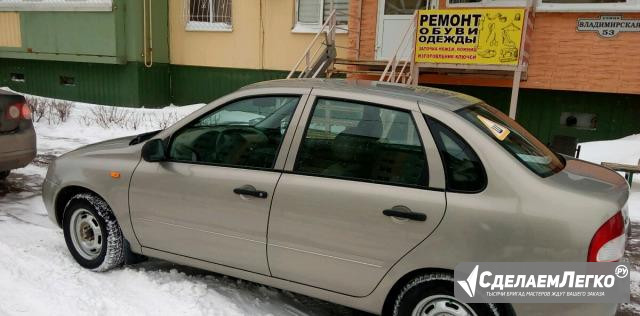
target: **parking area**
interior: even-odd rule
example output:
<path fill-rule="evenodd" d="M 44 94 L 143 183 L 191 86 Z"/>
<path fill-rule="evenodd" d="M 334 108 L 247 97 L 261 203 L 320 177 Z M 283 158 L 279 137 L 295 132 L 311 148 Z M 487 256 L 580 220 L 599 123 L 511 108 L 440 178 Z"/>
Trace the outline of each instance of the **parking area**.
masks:
<path fill-rule="evenodd" d="M 41 185 L 49 163 L 57 156 L 84 145 L 119 136 L 144 132 L 152 127 L 137 130 L 115 127 L 109 129 L 78 124 L 91 107 L 77 108 L 69 122 L 54 126 L 44 122 L 36 125 L 40 150 L 35 160 L 28 167 L 16 170 L 4 181 L 0 183 L 0 303 L 0 314 L 39 314 L 58 315 L 83 313 L 94 314 L 97 307 L 101 314 L 129 314 L 144 315 L 159 314 L 220 315 L 360 315 L 361 313 L 334 304 L 193 268 L 176 265 L 165 261 L 153 260 L 107 273 L 94 273 L 83 269 L 77 265 L 67 250 L 61 231 L 50 222 L 41 199 Z M 637 315 L 640 311 L 640 222 L 633 221 L 626 255 L 632 266 L 632 303 L 620 306 L 619 315 Z M 632 195 L 632 203 L 640 197 L 640 179 L 636 179 Z M 198 107 L 180 109 L 175 119 L 186 115 Z M 583 146 L 583 151 L 588 158 L 591 146 Z M 163 111 L 177 111 L 174 107 Z"/>

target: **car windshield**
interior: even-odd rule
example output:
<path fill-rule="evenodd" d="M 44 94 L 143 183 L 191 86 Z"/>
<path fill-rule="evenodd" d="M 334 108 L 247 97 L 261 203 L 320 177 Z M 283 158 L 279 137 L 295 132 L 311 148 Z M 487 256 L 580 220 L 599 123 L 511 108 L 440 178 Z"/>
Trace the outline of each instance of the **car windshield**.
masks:
<path fill-rule="evenodd" d="M 556 173 L 564 168 L 564 163 L 563 158 L 553 152 L 546 146 L 516 122 L 500 111 L 484 103 L 480 103 L 458 110 L 457 113 L 488 135 L 504 148 L 524 165 L 538 175 L 542 177 L 547 177 Z"/>

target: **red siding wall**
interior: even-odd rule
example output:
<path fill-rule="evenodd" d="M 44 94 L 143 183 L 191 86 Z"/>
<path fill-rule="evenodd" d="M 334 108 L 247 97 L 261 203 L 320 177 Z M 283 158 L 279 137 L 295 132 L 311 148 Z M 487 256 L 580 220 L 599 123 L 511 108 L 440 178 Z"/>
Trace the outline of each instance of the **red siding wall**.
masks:
<path fill-rule="evenodd" d="M 598 17 L 599 14 L 553 13 L 539 13 L 536 17 L 532 39 L 531 56 L 528 79 L 524 87 L 535 88 L 624 93 L 640 94 L 640 33 L 620 33 L 614 38 L 603 38 L 594 32 L 576 32 L 577 19 L 587 17 Z M 640 19 L 640 14 L 624 14 L 623 18 L 631 18 Z"/>

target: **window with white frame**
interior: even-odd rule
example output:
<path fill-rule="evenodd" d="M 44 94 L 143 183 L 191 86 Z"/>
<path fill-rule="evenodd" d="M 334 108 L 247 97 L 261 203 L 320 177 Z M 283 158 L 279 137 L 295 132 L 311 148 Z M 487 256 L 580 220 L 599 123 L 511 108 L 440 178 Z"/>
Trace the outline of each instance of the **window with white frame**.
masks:
<path fill-rule="evenodd" d="M 337 24 L 342 25 L 337 31 L 346 31 L 346 26 L 348 22 L 349 0 L 296 0 L 296 26 L 293 31 L 310 32 L 315 32 L 324 24 L 331 14 L 332 4 L 336 11 L 336 16 Z"/>
<path fill-rule="evenodd" d="M 0 0 L 0 11 L 112 11 L 112 0 Z"/>
<path fill-rule="evenodd" d="M 187 30 L 197 31 L 201 30 L 206 31 L 232 31 L 232 0 L 185 0 L 185 10 L 187 23 L 186 24 Z"/>
<path fill-rule="evenodd" d="M 560 12 L 620 12 L 640 10 L 640 0 L 531 0 L 536 6 L 537 11 Z M 452 7 L 471 7 L 492 6 L 496 7 L 521 6 L 526 6 L 531 1 L 525 0 L 447 0 L 447 6 Z"/>
<path fill-rule="evenodd" d="M 538 0 L 537 9 L 540 11 L 555 11 L 559 12 L 563 11 L 567 12 L 619 12 L 636 11 L 640 10 L 640 0 Z"/>

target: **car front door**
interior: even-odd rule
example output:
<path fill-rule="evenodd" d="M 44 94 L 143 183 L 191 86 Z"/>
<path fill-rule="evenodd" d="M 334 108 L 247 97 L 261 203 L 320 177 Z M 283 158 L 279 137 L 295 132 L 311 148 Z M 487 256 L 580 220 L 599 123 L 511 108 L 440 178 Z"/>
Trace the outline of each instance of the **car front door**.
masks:
<path fill-rule="evenodd" d="M 130 188 L 130 206 L 132 222 L 137 237 L 143 247 L 150 248 L 268 275 L 269 273 L 266 255 L 266 234 L 270 206 L 286 155 L 279 152 L 286 152 L 293 136 L 288 124 L 300 116 L 306 96 L 298 94 L 250 96 L 234 100 L 217 107 L 180 128 L 168 140 L 167 151 L 168 161 L 157 163 L 141 161 L 132 178 Z"/>
<path fill-rule="evenodd" d="M 273 200 L 269 225 L 268 254 L 271 272 L 276 277 L 354 296 L 365 296 L 372 292 L 389 269 L 404 255 L 430 235 L 442 218 L 445 210 L 444 176 L 437 150 L 416 104 L 402 103 L 403 107 L 389 107 L 395 104 L 373 104 L 345 100 L 348 95 L 336 100 L 337 93 L 324 94 L 320 91 L 308 101 L 314 106 L 307 107 L 295 135 L 292 148 Z"/>

